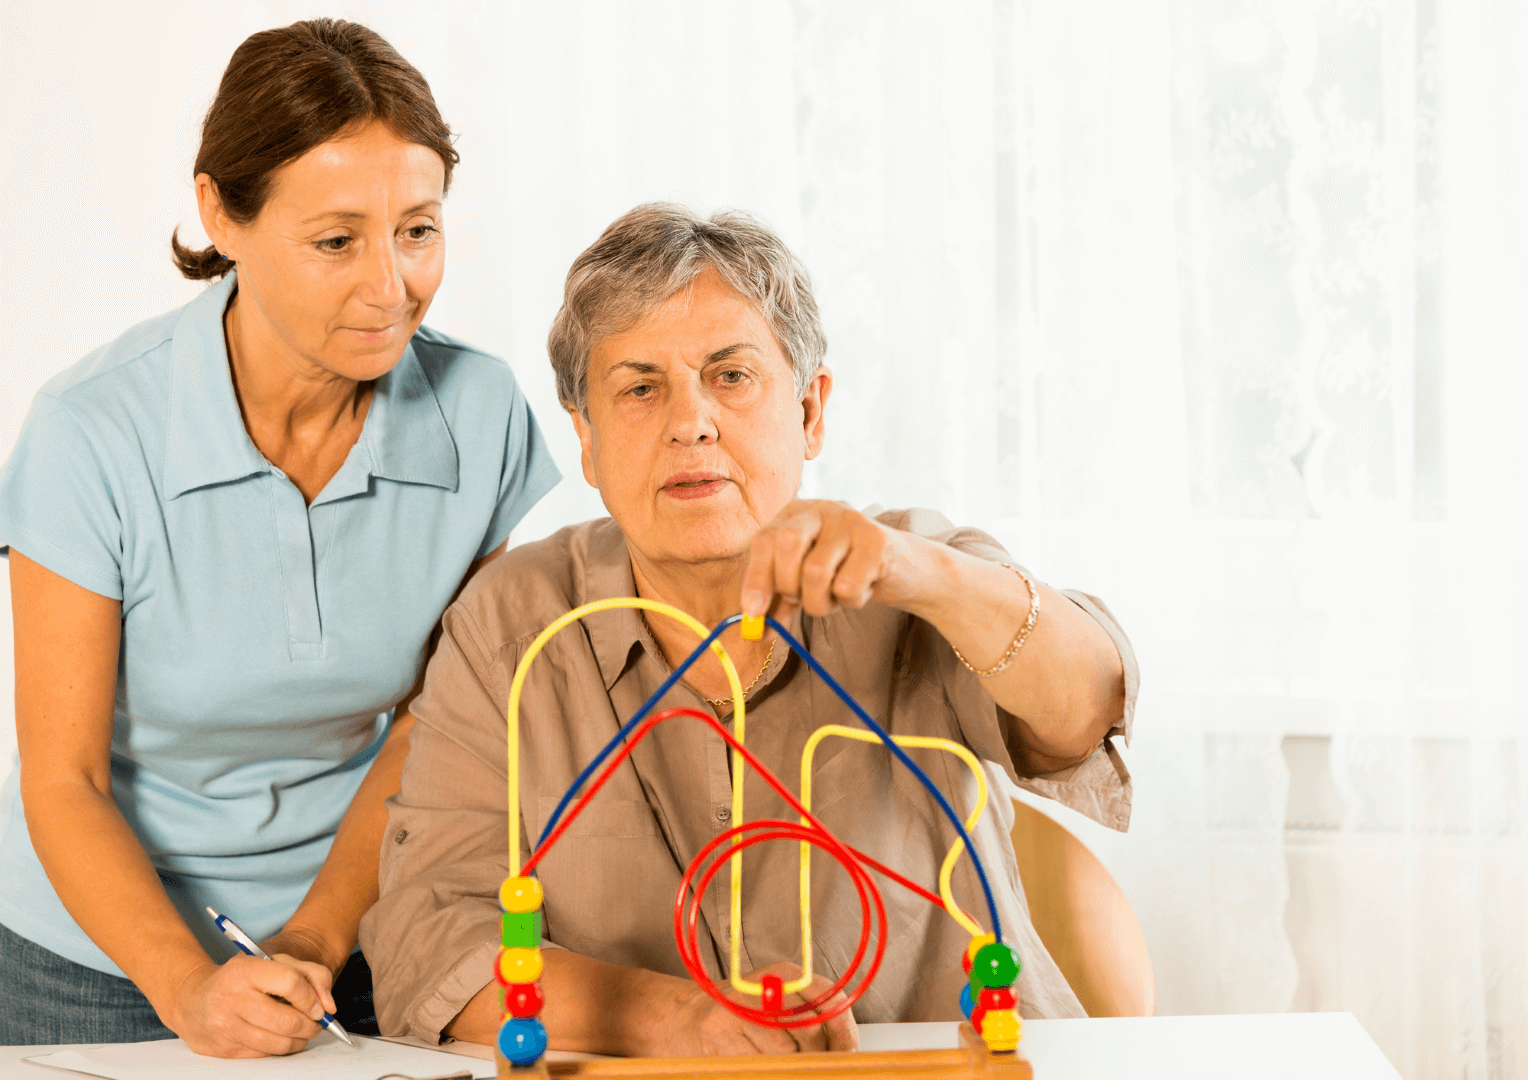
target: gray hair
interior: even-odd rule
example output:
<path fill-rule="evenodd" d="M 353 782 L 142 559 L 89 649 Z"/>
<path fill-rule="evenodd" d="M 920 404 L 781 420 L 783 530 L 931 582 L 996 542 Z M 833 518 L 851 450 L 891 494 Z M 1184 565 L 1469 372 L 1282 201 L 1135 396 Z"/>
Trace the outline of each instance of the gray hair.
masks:
<path fill-rule="evenodd" d="M 587 416 L 588 368 L 593 347 L 604 337 L 630 329 L 657 306 L 690 285 L 707 267 L 712 268 L 737 292 L 753 302 L 771 326 L 791 366 L 797 398 L 802 397 L 826 354 L 826 341 L 806 268 L 767 225 L 744 212 L 722 209 L 707 218 L 680 204 L 656 202 L 639 205 L 612 223 L 574 262 L 565 281 L 564 301 L 553 322 L 547 343 L 561 404 Z"/>

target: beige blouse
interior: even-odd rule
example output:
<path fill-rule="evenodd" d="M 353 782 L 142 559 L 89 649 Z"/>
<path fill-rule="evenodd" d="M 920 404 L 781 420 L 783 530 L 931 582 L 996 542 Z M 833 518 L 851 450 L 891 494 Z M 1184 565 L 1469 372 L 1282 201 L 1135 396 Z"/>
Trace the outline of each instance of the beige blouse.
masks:
<path fill-rule="evenodd" d="M 478 574 L 443 618 L 443 640 L 428 669 L 399 794 L 393 798 L 382 854 L 379 901 L 361 924 L 361 944 L 374 972 L 377 1014 L 383 1034 L 434 1038 L 490 979 L 499 936 L 498 888 L 507 873 L 505 708 L 514 669 L 531 641 L 556 617 L 592 599 L 636 595 L 624 537 L 612 519 L 601 518 L 513 550 Z M 1011 845 L 1012 808 L 995 782 L 998 773 L 1122 831 L 1128 823 L 1132 785 L 1112 739 L 1128 737 L 1139 677 L 1131 645 L 1101 600 L 1067 592 L 1108 631 L 1124 660 L 1126 711 L 1090 760 L 1056 773 L 1022 778 L 1015 771 L 1017 727 L 929 624 L 883 605 L 794 620 L 792 632 L 889 732 L 959 739 L 987 763 L 993 798 L 973 837 L 992 882 L 1006 938 L 1022 955 L 1021 1010 L 1024 1016 L 1081 1016 L 1083 1010 L 1031 927 Z M 698 721 L 676 718 L 659 726 L 641 743 L 537 869 L 545 890 L 545 946 L 686 977 L 673 936 L 673 905 L 683 871 L 703 846 L 732 825 L 729 755 L 722 739 Z M 571 781 L 670 672 L 635 610 L 596 613 L 554 636 L 530 670 L 521 705 L 522 852 L 527 852 Z M 883 746 L 829 738 L 814 760 L 813 811 L 840 839 L 932 890 L 955 832 L 917 781 Z M 853 1010 L 860 1022 L 957 1020 L 967 934 L 948 914 L 875 874 L 890 928 L 883 968 Z M 749 701 L 746 745 L 798 796 L 801 751 L 810 732 L 827 722 L 859 726 L 850 710 L 788 649 L 781 647 Z M 745 972 L 783 959 L 800 962 L 797 843 L 755 845 L 744 856 L 741 954 Z M 859 943 L 860 904 L 849 876 L 820 852 L 813 860 L 814 967 L 836 980 Z M 936 512 L 888 511 L 878 519 L 992 560 L 1011 561 L 995 540 L 974 529 L 956 529 Z M 730 945 L 725 868 L 705 898 L 699 942 L 709 972 L 724 978 Z M 912 755 L 964 816 L 974 800 L 975 779 L 952 754 L 914 750 Z M 986 929 L 990 920 L 971 862 L 963 857 L 954 874 L 954 896 Z M 745 781 L 746 819 L 792 817 L 788 807 L 755 775 Z M 710 708 L 682 682 L 659 705 Z"/>

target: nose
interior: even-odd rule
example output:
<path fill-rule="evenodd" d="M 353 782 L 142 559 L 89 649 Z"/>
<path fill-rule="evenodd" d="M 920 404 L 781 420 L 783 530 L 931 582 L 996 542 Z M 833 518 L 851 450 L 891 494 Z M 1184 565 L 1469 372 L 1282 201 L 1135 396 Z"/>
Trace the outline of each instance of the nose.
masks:
<path fill-rule="evenodd" d="M 718 436 L 714 415 L 715 404 L 705 391 L 699 378 L 692 377 L 687 379 L 678 379 L 668 396 L 668 410 L 666 420 L 666 437 L 673 444 L 680 446 L 701 446 L 715 443 Z"/>
<path fill-rule="evenodd" d="M 370 305 L 390 310 L 400 308 L 405 301 L 407 294 L 396 249 L 391 240 L 372 244 L 367 258 L 363 260 L 361 297 Z"/>

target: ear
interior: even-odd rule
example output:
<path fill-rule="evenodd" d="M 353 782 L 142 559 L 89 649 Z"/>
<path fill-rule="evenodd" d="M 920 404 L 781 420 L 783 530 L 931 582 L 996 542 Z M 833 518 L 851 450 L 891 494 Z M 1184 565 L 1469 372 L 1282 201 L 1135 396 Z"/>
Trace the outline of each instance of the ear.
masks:
<path fill-rule="evenodd" d="M 217 250 L 230 260 L 238 261 L 238 255 L 232 248 L 237 246 L 236 228 L 227 216 L 216 184 L 208 173 L 199 173 L 195 179 L 195 190 L 199 215 L 204 231 Z"/>
<path fill-rule="evenodd" d="M 830 369 L 823 365 L 813 377 L 802 400 L 804 433 L 805 437 L 805 460 L 813 460 L 821 451 L 825 437 L 824 414 L 826 404 L 832 389 L 833 381 Z"/>
<path fill-rule="evenodd" d="M 581 445 L 581 465 L 587 483 L 592 487 L 599 489 L 594 466 L 594 454 L 592 430 L 588 420 L 575 408 L 570 406 L 567 410 Z"/>

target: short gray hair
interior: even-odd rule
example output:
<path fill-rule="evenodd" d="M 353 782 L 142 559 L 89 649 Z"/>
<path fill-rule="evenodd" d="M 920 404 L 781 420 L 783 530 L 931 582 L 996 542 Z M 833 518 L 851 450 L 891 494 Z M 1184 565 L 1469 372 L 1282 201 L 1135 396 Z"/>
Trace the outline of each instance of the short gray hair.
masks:
<path fill-rule="evenodd" d="M 564 301 L 553 322 L 547 343 L 561 404 L 587 416 L 588 368 L 593 347 L 604 337 L 629 330 L 657 306 L 691 284 L 707 267 L 715 269 L 727 284 L 755 304 L 771 326 L 791 366 L 796 395 L 802 397 L 826 354 L 826 341 L 806 268 L 773 230 L 753 216 L 736 210 L 721 210 L 707 217 L 677 203 L 656 202 L 639 205 L 612 223 L 574 262 L 565 281 Z"/>

